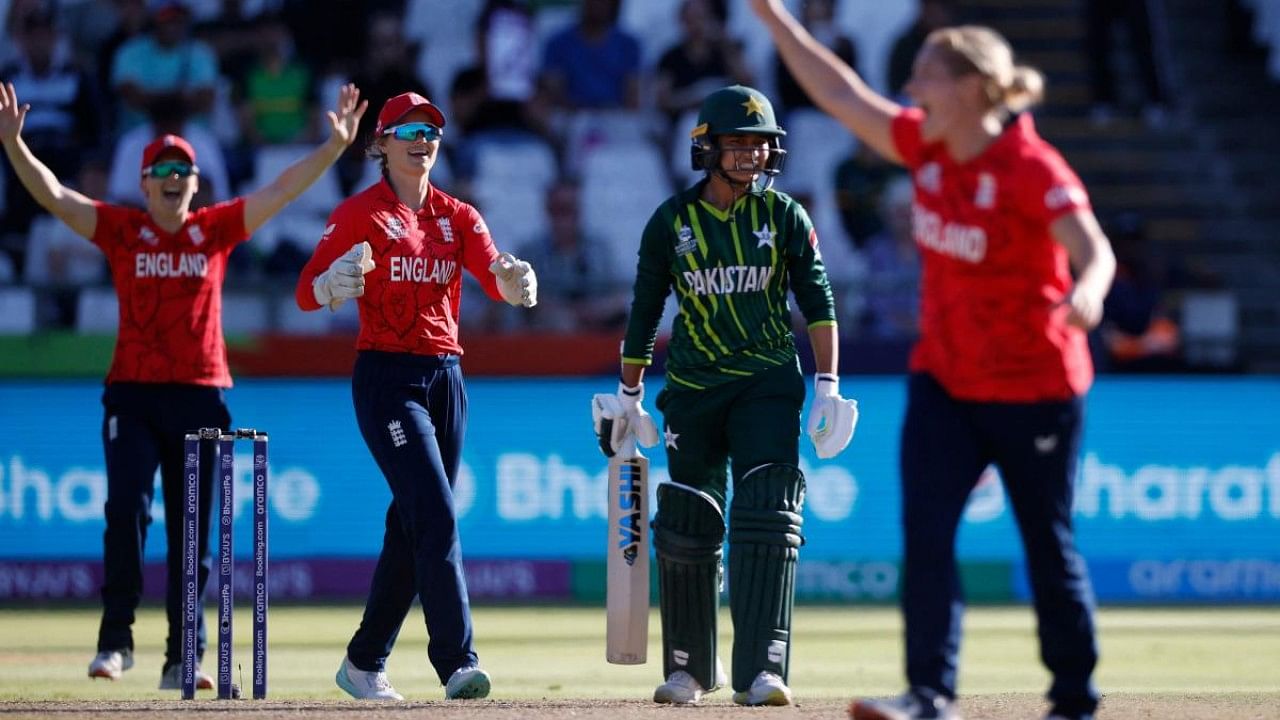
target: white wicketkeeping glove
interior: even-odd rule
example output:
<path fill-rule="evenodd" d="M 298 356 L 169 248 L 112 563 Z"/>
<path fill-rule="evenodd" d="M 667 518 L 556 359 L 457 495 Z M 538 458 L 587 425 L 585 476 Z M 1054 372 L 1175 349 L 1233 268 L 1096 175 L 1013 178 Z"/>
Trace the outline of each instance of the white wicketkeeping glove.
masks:
<path fill-rule="evenodd" d="M 820 373 L 815 376 L 815 395 L 810 405 L 807 432 L 814 445 L 817 456 L 822 459 L 829 459 L 839 454 L 851 441 L 859 415 L 856 400 L 842 398 L 839 393 L 839 378 L 832 374 Z"/>
<path fill-rule="evenodd" d="M 537 277 L 529 263 L 518 259 L 509 253 L 502 253 L 490 266 L 490 271 L 495 275 L 500 293 L 504 300 L 514 306 L 534 307 L 537 303 Z"/>
<path fill-rule="evenodd" d="M 609 458 L 621 452 L 628 456 L 634 455 L 636 443 L 644 447 L 651 447 L 657 444 L 659 437 L 657 428 L 652 416 L 645 411 L 641 404 L 644 396 L 644 384 L 640 383 L 634 387 L 628 387 L 620 382 L 616 394 L 594 394 L 592 402 L 592 412 L 594 428 L 602 453 Z"/>
<path fill-rule="evenodd" d="M 346 300 L 362 296 L 365 288 L 364 275 L 375 267 L 372 249 L 369 243 L 365 241 L 353 247 L 333 262 L 328 269 L 315 278 L 313 282 L 313 291 L 315 298 L 320 305 L 336 310 Z"/>

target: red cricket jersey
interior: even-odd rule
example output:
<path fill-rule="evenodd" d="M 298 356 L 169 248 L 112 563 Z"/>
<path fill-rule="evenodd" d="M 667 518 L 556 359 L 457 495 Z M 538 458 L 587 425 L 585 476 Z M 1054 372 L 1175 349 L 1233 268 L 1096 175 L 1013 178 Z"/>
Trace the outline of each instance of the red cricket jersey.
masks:
<path fill-rule="evenodd" d="M 357 348 L 425 355 L 462 354 L 458 338 L 458 322 L 461 293 L 461 268 L 466 267 L 492 299 L 501 300 L 495 277 L 487 268 L 499 254 L 477 209 L 431 186 L 424 207 L 416 212 L 401 202 L 385 179 L 341 203 L 331 215 L 325 233 L 300 276 L 296 291 L 297 304 L 304 310 L 318 309 L 311 284 L 333 261 L 364 240 L 371 243 L 375 268 L 365 275 L 365 294 L 357 299 L 360 318 Z"/>
<path fill-rule="evenodd" d="M 921 296 L 921 336 L 911 355 L 910 369 L 932 374 L 954 398 L 973 401 L 1024 402 L 1065 399 L 1085 393 L 1094 377 L 1085 331 L 1066 324 L 1067 308 L 1060 305 L 1073 284 L 1067 250 L 1053 239 L 1049 225 L 1061 216 L 1090 206 L 1081 181 L 1057 151 L 1037 135 L 1030 113 L 1019 115 L 981 155 L 965 163 L 955 163 L 942 143 L 925 144 L 921 137 L 922 111 L 907 108 L 892 121 L 894 145 L 912 174 L 914 188 L 913 233 L 922 257 Z"/>
<path fill-rule="evenodd" d="M 179 231 L 170 234 L 155 224 L 146 211 L 96 202 L 96 228 L 91 240 L 107 257 L 119 301 L 119 331 L 107 382 L 183 383 L 222 387 L 232 386 L 221 322 L 222 287 L 228 257 L 235 246 L 248 238 L 244 223 L 244 200 L 239 198 L 192 212 Z"/>

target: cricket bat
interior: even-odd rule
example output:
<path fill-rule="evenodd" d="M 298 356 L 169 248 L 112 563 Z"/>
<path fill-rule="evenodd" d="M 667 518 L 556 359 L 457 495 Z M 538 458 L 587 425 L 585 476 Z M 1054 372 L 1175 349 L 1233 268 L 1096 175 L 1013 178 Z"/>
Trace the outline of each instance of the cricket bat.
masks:
<path fill-rule="evenodd" d="M 606 608 L 607 617 L 606 654 L 608 663 L 629 665 L 646 663 L 647 657 L 650 581 L 648 459 L 634 450 L 633 438 L 608 462 L 608 528 Z"/>

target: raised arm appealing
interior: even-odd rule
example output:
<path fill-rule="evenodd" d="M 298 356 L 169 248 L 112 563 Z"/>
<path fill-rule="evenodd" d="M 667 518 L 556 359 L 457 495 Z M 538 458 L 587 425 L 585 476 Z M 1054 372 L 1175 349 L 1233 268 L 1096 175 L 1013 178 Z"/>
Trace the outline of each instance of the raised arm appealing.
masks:
<path fill-rule="evenodd" d="M 323 175 L 343 153 L 355 138 L 360 121 L 367 107 L 367 101 L 359 101 L 359 90 L 351 83 L 341 88 L 335 110 L 326 113 L 332 129 L 329 138 L 311 152 L 287 168 L 271 183 L 245 197 L 245 228 L 250 234 L 260 227 Z"/>
<path fill-rule="evenodd" d="M 784 6 L 781 0 L 751 0 L 751 6 L 769 30 L 779 55 L 795 79 L 817 106 L 840 122 L 883 157 L 896 163 L 902 163 L 893 142 L 891 130 L 892 119 L 902 110 L 899 105 L 870 88 L 852 68 L 814 38 Z"/>

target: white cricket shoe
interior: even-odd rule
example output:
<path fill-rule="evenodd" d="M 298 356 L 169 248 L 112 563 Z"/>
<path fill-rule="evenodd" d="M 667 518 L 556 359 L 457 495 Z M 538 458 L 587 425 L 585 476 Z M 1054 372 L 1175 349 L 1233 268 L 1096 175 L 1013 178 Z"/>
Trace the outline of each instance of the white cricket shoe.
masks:
<path fill-rule="evenodd" d="M 704 689 L 697 680 L 685 671 L 675 671 L 668 676 L 667 680 L 655 689 L 653 700 L 657 703 L 666 704 L 696 704 L 704 694 L 711 693 L 728 684 L 728 679 L 721 661 L 717 656 L 716 665 L 715 685 L 708 689 Z"/>
<path fill-rule="evenodd" d="M 357 668 L 350 662 L 349 658 L 345 658 L 335 677 L 336 684 L 353 698 L 364 700 L 393 701 L 400 701 L 404 699 L 392 686 L 385 671 L 364 671 Z"/>
<path fill-rule="evenodd" d="M 465 666 L 455 671 L 450 677 L 446 684 L 445 694 L 447 699 L 478 699 L 487 697 L 491 688 L 490 676 L 483 670 L 476 666 Z"/>
<path fill-rule="evenodd" d="M 164 669 L 158 688 L 164 690 L 182 690 L 182 663 L 174 663 Z M 214 688 L 213 678 L 202 670 L 198 663 L 194 669 L 195 681 L 195 689 L 200 690 L 210 690 Z"/>
<path fill-rule="evenodd" d="M 98 653 L 88 666 L 88 677 L 93 678 L 102 678 L 114 681 L 120 678 L 123 672 L 133 667 L 134 663 L 133 654 L 130 649 L 125 648 L 118 650 L 105 650 Z"/>
<path fill-rule="evenodd" d="M 736 704 L 750 706 L 784 706 L 792 704 L 792 692 L 778 674 L 762 670 L 756 677 L 747 691 L 734 693 L 733 700 Z"/>

